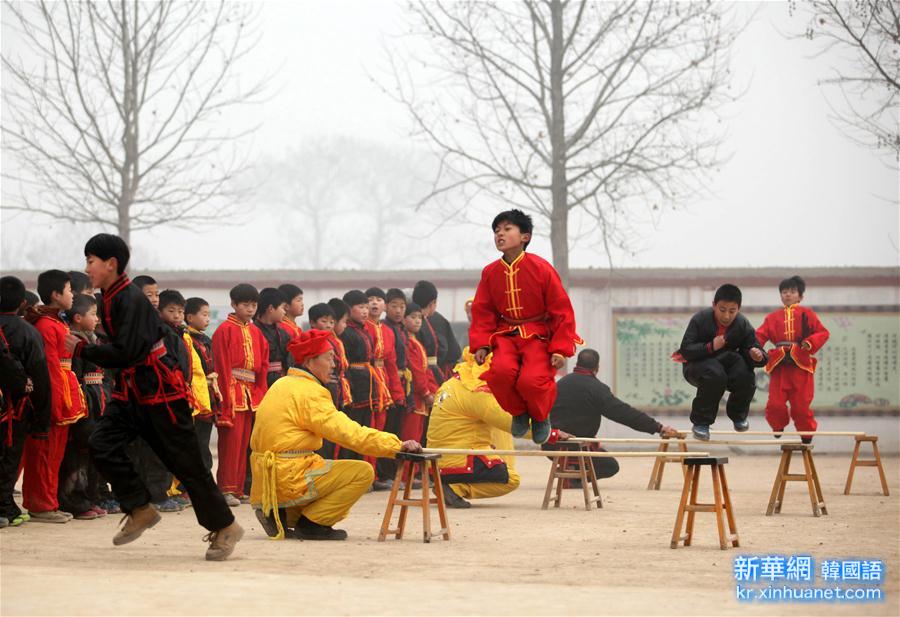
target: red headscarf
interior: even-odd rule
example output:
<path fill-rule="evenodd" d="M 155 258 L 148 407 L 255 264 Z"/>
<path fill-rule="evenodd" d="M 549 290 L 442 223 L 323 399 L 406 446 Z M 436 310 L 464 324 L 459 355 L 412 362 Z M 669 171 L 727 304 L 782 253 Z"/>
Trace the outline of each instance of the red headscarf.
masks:
<path fill-rule="evenodd" d="M 319 330 L 311 329 L 290 340 L 287 346 L 287 350 L 292 354 L 297 365 L 302 364 L 305 360 L 325 353 L 332 348 L 328 340 L 330 336 L 331 332 L 327 330 Z"/>

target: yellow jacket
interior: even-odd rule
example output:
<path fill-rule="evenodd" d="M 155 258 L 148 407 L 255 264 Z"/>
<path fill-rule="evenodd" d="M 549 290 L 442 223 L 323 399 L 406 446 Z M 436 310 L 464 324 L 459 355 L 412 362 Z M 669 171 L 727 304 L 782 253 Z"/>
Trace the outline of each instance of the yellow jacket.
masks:
<path fill-rule="evenodd" d="M 202 415 L 207 415 L 212 413 L 208 382 L 199 354 L 194 346 L 192 337 L 186 330 L 183 334 L 184 341 L 191 354 L 191 366 L 192 370 L 191 387 L 192 392 L 196 405 L 193 411 L 193 416 Z"/>
<path fill-rule="evenodd" d="M 252 474 L 251 503 L 256 506 L 262 504 L 267 511 L 277 503 L 277 507 L 290 507 L 310 503 L 318 497 L 315 487 L 315 478 L 329 472 L 332 461 L 324 459 L 313 451 L 322 447 L 323 438 L 364 455 L 391 458 L 401 449 L 401 441 L 395 435 L 359 425 L 334 407 L 330 392 L 311 374 L 301 369 L 291 368 L 286 376 L 279 379 L 268 390 L 258 408 L 250 441 Z"/>

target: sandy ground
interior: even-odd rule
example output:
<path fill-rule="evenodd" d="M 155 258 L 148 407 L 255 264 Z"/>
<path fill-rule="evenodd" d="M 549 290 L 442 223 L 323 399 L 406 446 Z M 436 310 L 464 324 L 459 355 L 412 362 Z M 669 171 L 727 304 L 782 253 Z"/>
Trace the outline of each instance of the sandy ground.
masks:
<path fill-rule="evenodd" d="M 874 468 L 859 469 L 851 497 L 842 495 L 848 456 L 816 457 L 830 515 L 814 519 L 803 484 L 791 483 L 782 515 L 763 516 L 778 460 L 773 456 L 733 456 L 727 470 L 742 548 L 719 551 L 713 515 L 698 514 L 694 547 L 669 549 L 681 482 L 674 466 L 669 466 L 661 492 L 645 491 L 651 465 L 649 459 L 623 460 L 620 475 L 600 483 L 605 508 L 588 512 L 579 507 L 581 492 L 566 490 L 561 510 L 540 510 L 549 465 L 541 458 L 519 458 L 522 486 L 506 498 L 477 502 L 471 510 L 450 510 L 452 540 L 421 543 L 421 517 L 413 509 L 406 539 L 376 542 L 387 493 L 368 493 L 341 525 L 351 536 L 345 543 L 275 542 L 265 538 L 248 505 L 235 510 L 247 533 L 229 562 L 205 563 L 202 534 L 191 510 L 165 515 L 162 522 L 130 546 L 113 547 L 110 541 L 120 517 L 55 525 L 33 523 L 0 531 L 0 614 L 5 615 L 120 615 L 463 614 L 806 615 L 900 615 L 900 460 L 885 458 L 892 496 L 881 496 Z M 737 602 L 731 561 L 738 555 L 809 554 L 818 561 L 827 558 L 868 558 L 885 560 L 884 601 L 877 603 L 804 603 L 744 604 Z"/>

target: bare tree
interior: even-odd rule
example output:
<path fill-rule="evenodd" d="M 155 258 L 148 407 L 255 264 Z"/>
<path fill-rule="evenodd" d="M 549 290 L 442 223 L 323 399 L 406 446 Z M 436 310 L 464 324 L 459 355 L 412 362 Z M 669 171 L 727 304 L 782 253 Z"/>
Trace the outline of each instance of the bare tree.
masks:
<path fill-rule="evenodd" d="M 258 40 L 251 27 L 257 10 L 246 4 L 222 2 L 137 1 L 81 2 L 68 0 L 59 2 L 3 2 L 4 18 L 20 40 L 17 53 L 3 54 L 5 117 L 2 130 L 3 147 L 13 154 L 18 169 L 4 172 L 5 179 L 19 181 L 20 196 L 5 199 L 4 208 L 27 211 L 65 220 L 111 226 L 128 242 L 132 232 L 162 225 L 188 226 L 216 214 L 225 216 L 238 196 L 231 181 L 247 166 L 239 144 L 254 129 L 231 130 L 222 119 L 236 106 L 254 102 L 261 94 L 267 78 L 256 75 L 251 83 L 240 83 L 236 68 Z"/>
<path fill-rule="evenodd" d="M 395 84 L 387 91 L 407 107 L 418 133 L 440 153 L 442 163 L 431 191 L 421 203 L 452 197 L 458 210 L 486 196 L 537 214 L 549 231 L 554 263 L 565 282 L 568 278 L 570 243 L 574 235 L 570 219 L 577 214 L 591 221 L 584 233 L 599 234 L 604 249 L 627 245 L 626 224 L 638 207 L 653 210 L 675 204 L 697 192 L 705 172 L 720 162 L 721 126 L 714 110 L 729 98 L 728 51 L 737 33 L 723 4 L 639 1 L 595 2 L 584 0 L 522 0 L 516 3 L 469 1 L 448 3 L 423 0 L 412 5 L 412 37 L 403 37 L 389 53 Z M 402 45 L 417 44 L 427 40 L 428 52 Z"/>
<path fill-rule="evenodd" d="M 254 184 L 258 185 L 256 209 L 265 209 L 280 237 L 278 249 L 289 265 L 317 269 L 347 267 L 374 269 L 392 267 L 428 257 L 428 242 L 410 242 L 419 238 L 415 203 L 427 183 L 422 178 L 426 168 L 430 173 L 430 162 L 420 153 L 346 136 L 310 137 L 280 158 L 267 160 L 260 166 Z"/>
<path fill-rule="evenodd" d="M 894 165 L 900 162 L 900 68 L 900 3 L 896 0 L 857 0 L 851 1 L 809 0 L 802 3 L 804 15 L 809 19 L 803 36 L 818 44 L 820 48 L 817 54 L 850 54 L 853 69 L 845 72 L 835 66 L 833 76 L 821 81 L 822 85 L 835 87 L 842 101 L 837 105 L 831 104 L 837 124 L 851 139 L 864 146 L 890 156 Z M 797 1 L 793 0 L 788 6 L 792 14 L 797 10 Z"/>

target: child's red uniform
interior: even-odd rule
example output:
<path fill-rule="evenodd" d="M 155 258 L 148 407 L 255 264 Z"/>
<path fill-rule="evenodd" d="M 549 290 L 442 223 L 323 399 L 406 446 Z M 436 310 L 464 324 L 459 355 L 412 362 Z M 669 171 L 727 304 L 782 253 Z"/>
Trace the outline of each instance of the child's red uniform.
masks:
<path fill-rule="evenodd" d="M 42 512 L 58 510 L 58 484 L 59 470 L 65 450 L 69 426 L 86 415 L 86 404 L 76 376 L 71 370 L 72 354 L 66 351 L 65 342 L 70 329 L 59 317 L 59 310 L 48 307 L 39 307 L 28 311 L 26 318 L 38 331 L 43 339 L 51 392 L 51 416 L 50 429 L 46 439 L 37 439 L 32 435 L 27 438 L 24 450 L 23 506 L 29 511 Z"/>
<path fill-rule="evenodd" d="M 509 265 L 502 258 L 485 267 L 472 304 L 472 321 L 469 331 L 470 350 L 487 348 L 493 351 L 492 367 L 482 375 L 501 407 L 515 417 L 526 412 L 535 421 L 545 421 L 556 398 L 555 370 L 550 363 L 550 356 L 556 353 L 568 358 L 574 355 L 576 345 L 584 344 L 575 331 L 574 310 L 557 272 L 547 261 L 533 254 L 524 252 Z"/>
<path fill-rule="evenodd" d="M 796 304 L 769 313 L 755 334 L 761 346 L 770 341 L 777 346 L 768 352 L 768 361 L 764 370 L 770 375 L 769 396 L 765 411 L 766 420 L 774 431 L 782 431 L 792 418 L 797 431 L 816 431 L 817 424 L 810 406 L 814 396 L 814 374 L 817 364 L 816 358 L 812 357 L 825 343 L 831 335 L 812 309 Z M 804 342 L 810 346 L 809 350 L 802 348 Z M 787 409 L 790 402 L 790 415 Z"/>
<path fill-rule="evenodd" d="M 217 419 L 219 464 L 217 474 L 217 482 L 221 491 L 239 496 L 243 494 L 247 465 L 247 451 L 252 430 L 252 416 L 267 390 L 267 376 L 269 368 L 269 351 L 268 344 L 260 330 L 230 314 L 226 320 L 218 326 L 212 338 L 215 367 L 222 396 L 221 411 Z"/>
<path fill-rule="evenodd" d="M 407 366 L 411 375 L 411 387 L 412 403 L 408 408 L 403 420 L 401 432 L 401 439 L 422 442 L 426 429 L 426 420 L 431 410 L 425 406 L 426 397 L 435 395 L 439 386 L 435 379 L 433 372 L 429 368 L 425 348 L 415 335 L 409 334 L 405 340 Z"/>

